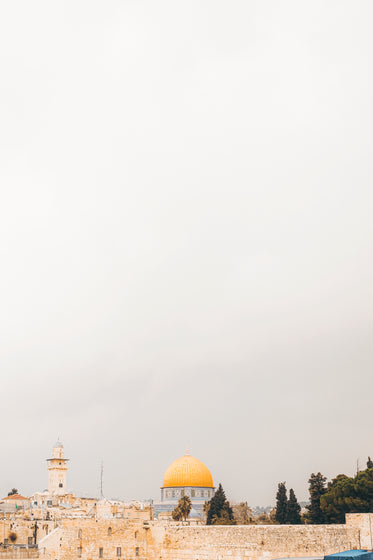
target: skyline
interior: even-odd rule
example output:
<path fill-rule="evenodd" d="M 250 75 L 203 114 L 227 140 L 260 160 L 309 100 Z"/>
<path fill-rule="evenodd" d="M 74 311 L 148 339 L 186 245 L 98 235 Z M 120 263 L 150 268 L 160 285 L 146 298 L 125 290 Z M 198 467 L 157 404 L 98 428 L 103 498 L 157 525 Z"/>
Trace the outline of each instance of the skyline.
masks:
<path fill-rule="evenodd" d="M 159 501 L 159 496 L 155 493 L 148 496 L 143 495 L 139 496 L 120 496 L 116 494 L 107 495 L 105 491 L 106 485 L 106 473 L 105 464 L 102 459 L 99 463 L 99 478 L 97 488 L 93 491 L 86 491 L 76 488 L 72 488 L 67 482 L 67 492 L 72 492 L 79 497 L 96 497 L 100 500 L 101 492 L 101 481 L 102 483 L 102 497 L 105 499 L 114 500 L 129 501 L 133 500 L 146 501 L 150 500 Z M 8 490 L 3 492 L 4 496 L 14 487 L 22 494 L 31 495 L 37 492 L 43 492 L 48 490 L 47 469 L 47 458 L 45 461 L 45 487 L 41 487 L 25 493 L 21 489 L 20 485 L 14 484 L 8 487 Z M 344 470 L 326 477 L 331 479 L 343 472 L 343 474 L 352 475 L 356 474 L 357 469 L 360 471 L 366 469 L 366 459 L 362 460 L 358 457 L 355 464 L 355 469 L 348 470 Z M 274 506 L 275 500 L 275 496 L 277 489 L 277 481 L 274 485 L 273 501 L 266 503 L 252 503 L 243 496 L 240 498 L 231 498 L 232 503 L 237 503 L 241 501 L 247 501 L 249 505 L 253 507 L 258 506 L 265 507 Z M 215 488 L 221 483 L 225 489 L 224 482 L 215 480 L 213 470 L 212 473 Z M 309 500 L 307 491 L 302 498 L 298 498 L 303 502 Z M 168 464 L 161 476 L 159 490 L 162 485 L 163 476 L 169 465 Z M 67 473 L 68 482 L 72 472 L 69 465 Z M 82 473 L 74 473 L 73 479 L 76 480 L 77 476 Z M 67 457 L 65 453 L 65 458 L 71 463 L 71 458 Z M 186 447 L 186 454 L 189 455 L 189 449 Z M 287 484 L 288 491 L 291 487 L 291 484 Z M 305 485 L 308 490 L 308 481 L 306 481 Z M 61 442 L 61 438 L 58 437 L 56 441 Z M 109 483 L 108 488 L 113 487 Z"/>
<path fill-rule="evenodd" d="M 204 462 L 232 500 L 264 505 L 273 503 L 278 481 L 286 481 L 302 502 L 306 498 L 309 473 L 320 471 L 329 478 L 343 472 L 350 474 L 373 453 L 371 442 L 373 299 L 373 170 L 371 154 L 373 122 L 371 61 L 373 4 L 367 0 L 250 0 L 187 2 L 136 0 L 3 1 L 0 5 L 0 60 L 3 81 L 0 90 L 0 369 L 2 436 L 2 493 L 16 485 L 23 494 L 47 487 L 45 460 L 57 436 L 61 436 L 70 464 L 67 486 L 78 493 L 93 494 L 99 486 L 101 459 L 105 464 L 105 494 L 125 499 L 158 497 L 164 471 L 189 445 L 191 454 Z"/>

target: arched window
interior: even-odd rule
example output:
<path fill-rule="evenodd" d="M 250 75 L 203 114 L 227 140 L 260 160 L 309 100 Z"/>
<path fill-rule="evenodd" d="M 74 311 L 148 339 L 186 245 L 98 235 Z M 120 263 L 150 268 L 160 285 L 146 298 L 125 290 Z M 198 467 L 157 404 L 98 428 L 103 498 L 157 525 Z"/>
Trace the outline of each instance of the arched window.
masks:
<path fill-rule="evenodd" d="M 112 534 L 112 529 L 110 526 L 108 529 L 108 536 L 111 536 Z"/>
<path fill-rule="evenodd" d="M 80 528 L 78 531 L 78 539 L 81 539 L 82 537 L 82 531 Z"/>

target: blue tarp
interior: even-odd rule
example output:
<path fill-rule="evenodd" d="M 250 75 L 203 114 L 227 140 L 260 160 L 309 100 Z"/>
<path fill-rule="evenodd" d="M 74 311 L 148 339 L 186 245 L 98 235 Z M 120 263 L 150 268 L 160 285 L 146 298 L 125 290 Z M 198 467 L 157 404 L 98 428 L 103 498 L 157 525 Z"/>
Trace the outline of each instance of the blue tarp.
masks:
<path fill-rule="evenodd" d="M 330 555 L 324 556 L 324 560 L 373 560 L 373 552 L 367 552 L 367 550 L 349 550 L 338 553 L 335 553 Z"/>

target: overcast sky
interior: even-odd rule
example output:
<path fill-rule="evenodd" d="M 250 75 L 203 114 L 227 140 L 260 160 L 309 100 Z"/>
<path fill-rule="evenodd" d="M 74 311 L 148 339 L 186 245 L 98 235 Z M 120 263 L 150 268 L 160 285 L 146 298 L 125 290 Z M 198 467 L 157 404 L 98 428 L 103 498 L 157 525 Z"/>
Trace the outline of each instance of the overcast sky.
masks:
<path fill-rule="evenodd" d="M 273 503 L 277 482 L 285 480 L 301 500 L 306 498 L 309 473 L 319 470 L 329 477 L 342 473 L 350 474 L 373 453 L 372 422 L 373 311 L 372 138 L 373 121 L 372 32 L 373 3 L 369 0 L 157 0 L 2 1 L 0 5 L 0 310 L 1 468 L 0 491 L 4 496 L 14 485 L 24 494 L 47 488 L 46 460 L 57 437 L 62 438 L 70 464 L 67 487 L 81 495 L 98 495 L 101 459 L 104 463 L 104 489 L 106 497 L 159 499 L 164 469 L 189 446 L 191 453 L 205 462 L 232 500 L 246 499 L 251 505 Z"/>

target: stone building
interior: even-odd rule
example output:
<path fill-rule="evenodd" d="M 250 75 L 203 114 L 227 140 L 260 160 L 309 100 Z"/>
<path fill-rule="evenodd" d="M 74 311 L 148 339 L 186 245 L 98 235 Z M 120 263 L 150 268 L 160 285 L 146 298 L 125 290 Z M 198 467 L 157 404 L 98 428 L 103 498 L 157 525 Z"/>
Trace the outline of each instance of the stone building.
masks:
<path fill-rule="evenodd" d="M 68 466 L 67 465 L 68 459 L 64 458 L 64 448 L 62 443 L 58 440 L 54 446 L 52 452 L 52 457 L 49 459 L 47 459 L 47 465 L 49 476 L 48 492 L 52 495 L 61 495 L 66 494 L 66 478 Z"/>
<path fill-rule="evenodd" d="M 30 504 L 30 500 L 28 498 L 21 495 L 17 493 L 11 494 L 1 499 L 0 504 L 0 511 L 16 511 L 20 509 L 24 509 L 28 508 Z"/>
<path fill-rule="evenodd" d="M 203 504 L 214 496 L 215 489 L 212 476 L 207 466 L 198 459 L 190 455 L 187 449 L 186 454 L 173 462 L 167 469 L 164 475 L 163 482 L 161 489 L 161 502 L 154 505 L 155 516 L 167 512 L 172 512 L 179 500 L 183 496 L 189 496 L 192 502 L 192 511 L 190 517 L 203 517 Z"/>

